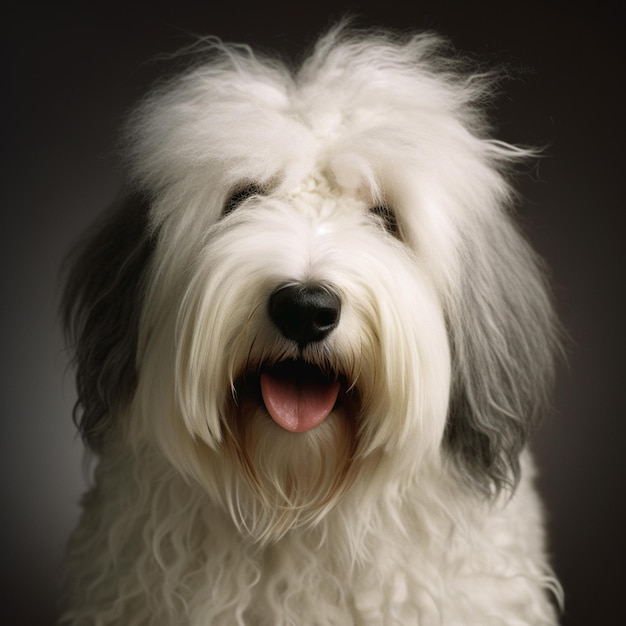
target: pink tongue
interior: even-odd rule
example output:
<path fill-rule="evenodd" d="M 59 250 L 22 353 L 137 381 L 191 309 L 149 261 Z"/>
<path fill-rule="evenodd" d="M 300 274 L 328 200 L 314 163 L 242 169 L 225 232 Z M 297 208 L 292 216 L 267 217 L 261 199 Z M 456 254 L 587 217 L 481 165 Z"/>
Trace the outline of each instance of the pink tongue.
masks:
<path fill-rule="evenodd" d="M 293 376 L 277 375 L 273 373 L 263 373 L 260 378 L 262 395 L 266 408 L 276 423 L 285 429 L 294 432 L 305 432 L 321 424 L 331 412 L 336 401 L 340 386 L 339 382 L 329 382 L 322 379 L 313 379 L 297 374 Z"/>

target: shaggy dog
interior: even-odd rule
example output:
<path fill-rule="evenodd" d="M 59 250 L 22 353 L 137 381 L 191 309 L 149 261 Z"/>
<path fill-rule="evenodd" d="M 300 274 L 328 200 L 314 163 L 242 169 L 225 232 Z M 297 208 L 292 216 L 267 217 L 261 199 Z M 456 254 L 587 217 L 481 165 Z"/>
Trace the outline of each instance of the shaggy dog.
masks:
<path fill-rule="evenodd" d="M 432 34 L 405 37 L 338 30 L 327 33 L 298 68 L 253 54 L 248 48 L 207 41 L 199 61 L 182 76 L 157 87 L 132 116 L 127 133 L 128 195 L 76 258 L 65 295 L 65 317 L 76 356 L 79 427 L 99 463 L 68 553 L 68 605 L 61 622 L 78 625 L 289 625 L 410 624 L 422 626 L 539 626 L 557 623 L 549 593 L 561 597 L 545 556 L 541 507 L 533 486 L 533 464 L 524 445 L 546 406 L 558 333 L 541 265 L 513 223 L 508 171 L 531 153 L 489 138 L 481 107 L 492 81 L 485 73 L 468 73 Z"/>

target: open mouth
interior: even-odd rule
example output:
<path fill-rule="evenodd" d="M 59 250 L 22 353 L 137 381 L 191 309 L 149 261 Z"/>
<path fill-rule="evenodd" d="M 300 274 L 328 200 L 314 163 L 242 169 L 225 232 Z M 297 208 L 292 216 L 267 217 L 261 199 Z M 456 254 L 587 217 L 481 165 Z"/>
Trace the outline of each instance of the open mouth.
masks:
<path fill-rule="evenodd" d="M 276 424 L 289 431 L 299 433 L 309 431 L 323 423 L 336 406 L 347 399 L 345 377 L 324 371 L 317 366 L 301 360 L 286 360 L 269 367 L 262 369 L 257 379 L 258 383 L 259 397 L 269 415 Z M 253 382 L 246 376 L 248 385 Z"/>

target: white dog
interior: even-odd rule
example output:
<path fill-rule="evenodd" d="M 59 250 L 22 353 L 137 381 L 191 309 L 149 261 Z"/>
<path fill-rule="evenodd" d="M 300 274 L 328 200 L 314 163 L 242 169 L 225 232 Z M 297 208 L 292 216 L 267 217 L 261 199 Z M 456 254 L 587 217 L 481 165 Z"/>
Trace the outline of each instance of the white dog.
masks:
<path fill-rule="evenodd" d="M 557 624 L 551 595 L 562 596 L 545 557 L 541 508 L 533 486 L 533 465 L 524 445 L 546 406 L 558 333 L 540 262 L 516 229 L 510 214 L 512 193 L 504 175 L 529 152 L 490 139 L 479 107 L 489 90 L 489 77 L 465 72 L 460 62 L 441 56 L 442 42 L 430 34 L 406 38 L 336 29 L 322 39 L 300 68 L 256 56 L 248 48 L 209 41 L 200 61 L 181 77 L 158 87 L 132 117 L 128 132 L 129 193 L 126 201 L 85 246 L 69 277 L 64 310 L 76 353 L 80 429 L 99 461 L 68 556 L 68 599 L 62 623 L 81 625 L 290 625 L 409 624 L 423 626 L 536 626 Z"/>

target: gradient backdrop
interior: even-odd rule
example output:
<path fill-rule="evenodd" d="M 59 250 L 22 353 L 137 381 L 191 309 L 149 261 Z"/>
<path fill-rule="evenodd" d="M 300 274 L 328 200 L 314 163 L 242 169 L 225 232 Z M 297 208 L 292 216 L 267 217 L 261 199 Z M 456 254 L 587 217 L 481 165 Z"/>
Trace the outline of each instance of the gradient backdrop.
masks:
<path fill-rule="evenodd" d="M 510 142 L 548 146 L 547 156 L 521 184 L 523 200 L 520 212 L 534 243 L 551 265 L 560 312 L 572 337 L 568 368 L 562 368 L 553 419 L 544 426 L 534 444 L 542 472 L 539 483 L 547 506 L 555 565 L 567 591 L 565 626 L 602 626 L 619 623 L 624 585 L 624 448 L 626 415 L 622 403 L 624 382 L 624 155 L 624 42 L 619 14 L 598 3 L 584 10 L 547 8 L 548 2 L 325 2 L 284 4 L 269 1 L 248 9 L 242 2 L 191 3 L 180 0 L 163 7 L 90 3 L 29 3 L 2 9 L 3 97 L 1 237 L 2 305 L 0 456 L 1 623 L 11 626 L 52 624 L 58 566 L 67 537 L 78 516 L 77 501 L 85 483 L 80 448 L 70 417 L 75 392 L 56 318 L 59 263 L 75 238 L 114 197 L 120 181 L 115 152 L 116 132 L 124 115 L 163 69 L 155 55 L 175 51 L 191 41 L 191 35 L 205 33 L 293 54 L 347 10 L 362 16 L 358 23 L 407 29 L 433 29 L 451 37 L 457 47 L 493 64 L 508 63 L 516 75 L 504 85 L 493 111 L 500 138 Z"/>

